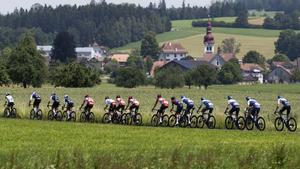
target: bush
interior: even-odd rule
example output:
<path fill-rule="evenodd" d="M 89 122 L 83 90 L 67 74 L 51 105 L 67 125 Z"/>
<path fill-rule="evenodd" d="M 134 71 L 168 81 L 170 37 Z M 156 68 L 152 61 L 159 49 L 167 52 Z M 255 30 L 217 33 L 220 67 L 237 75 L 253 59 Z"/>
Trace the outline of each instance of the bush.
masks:
<path fill-rule="evenodd" d="M 55 86 L 70 87 L 92 87 L 101 82 L 100 76 L 100 72 L 94 69 L 88 68 L 84 66 L 74 62 L 66 65 L 59 66 L 53 70 L 54 72 L 51 73 L 51 77 L 50 77 Z"/>
<path fill-rule="evenodd" d="M 253 63 L 258 64 L 264 67 L 265 61 L 266 60 L 263 55 L 262 55 L 256 51 L 249 51 L 244 57 L 243 59 L 243 63 Z"/>
<path fill-rule="evenodd" d="M 116 71 L 114 76 L 116 77 L 111 81 L 114 83 L 119 87 L 132 88 L 142 85 L 143 85 L 146 79 L 145 73 L 144 73 L 138 69 L 132 68 L 133 67 L 130 67 L 126 68 L 121 68 Z M 113 78 L 112 76 L 111 78 Z"/>
<path fill-rule="evenodd" d="M 218 74 L 218 80 L 223 84 L 233 84 L 241 81 L 242 79 L 242 73 L 239 64 L 232 61 L 228 61 L 230 62 L 225 63 L 222 67 L 219 73 Z"/>
<path fill-rule="evenodd" d="M 203 65 L 199 66 L 194 70 L 192 74 L 193 76 L 193 81 L 194 85 L 200 86 L 204 86 L 206 90 L 210 84 L 211 85 L 215 83 L 217 79 L 217 70 L 213 67 L 209 65 Z"/>
<path fill-rule="evenodd" d="M 155 75 L 155 85 L 156 87 L 165 88 L 169 88 L 173 89 L 177 87 L 183 87 L 185 83 L 185 79 L 183 74 L 181 70 L 182 69 L 180 69 L 176 67 L 168 67 L 170 68 L 158 69 Z"/>

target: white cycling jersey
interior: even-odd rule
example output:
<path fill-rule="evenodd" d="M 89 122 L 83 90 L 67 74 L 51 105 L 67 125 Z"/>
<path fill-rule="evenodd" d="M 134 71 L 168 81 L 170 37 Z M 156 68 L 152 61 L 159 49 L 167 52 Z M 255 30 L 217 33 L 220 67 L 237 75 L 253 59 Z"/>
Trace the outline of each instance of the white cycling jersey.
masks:
<path fill-rule="evenodd" d="M 8 103 L 14 103 L 14 100 L 12 96 L 10 95 L 9 95 L 5 97 L 7 98 L 6 99 Z"/>

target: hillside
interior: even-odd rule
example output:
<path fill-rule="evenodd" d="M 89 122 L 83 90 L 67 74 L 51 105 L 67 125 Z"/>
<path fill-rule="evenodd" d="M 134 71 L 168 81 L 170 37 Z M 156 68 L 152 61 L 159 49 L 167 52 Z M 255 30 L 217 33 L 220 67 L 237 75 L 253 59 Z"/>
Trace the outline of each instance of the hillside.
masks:
<path fill-rule="evenodd" d="M 213 32 L 215 37 L 216 43 L 216 47 L 221 45 L 221 41 L 226 38 L 233 37 L 235 38 L 242 44 L 241 51 L 238 55 L 238 58 L 242 58 L 248 50 L 256 50 L 261 53 L 267 58 L 273 57 L 275 48 L 274 43 L 279 35 L 280 31 L 278 30 L 252 29 L 230 28 L 213 28 Z M 182 43 L 184 47 L 188 49 L 190 55 L 195 57 L 202 56 L 203 52 L 203 37 L 205 33 L 205 28 L 193 28 L 191 24 L 192 20 L 181 20 L 177 21 L 172 21 L 172 25 L 173 27 L 171 32 L 163 33 L 157 35 L 157 39 L 161 44 L 168 41 L 176 41 Z M 141 42 L 134 42 L 136 43 L 131 43 L 119 48 L 113 49 L 116 51 L 120 50 L 123 51 L 129 51 L 133 48 L 139 48 Z M 215 18 L 219 20 L 224 20 L 228 22 L 234 21 L 232 20 L 234 19 L 226 17 L 227 18 Z"/>

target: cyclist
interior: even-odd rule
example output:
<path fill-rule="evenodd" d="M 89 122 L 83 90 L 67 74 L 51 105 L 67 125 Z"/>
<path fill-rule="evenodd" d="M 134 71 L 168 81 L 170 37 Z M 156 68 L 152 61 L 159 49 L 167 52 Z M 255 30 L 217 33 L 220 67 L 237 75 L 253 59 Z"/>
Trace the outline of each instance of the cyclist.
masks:
<path fill-rule="evenodd" d="M 179 121 L 180 115 L 183 109 L 183 103 L 175 98 L 176 97 L 172 97 L 171 100 L 172 106 L 170 112 L 172 112 L 174 108 L 175 105 L 176 107 L 175 115 L 176 117 L 176 124 L 174 125 L 178 125 L 179 123 Z"/>
<path fill-rule="evenodd" d="M 67 95 L 65 95 L 64 98 L 64 102 L 63 109 L 66 107 L 67 116 L 67 120 L 70 120 L 70 113 L 71 113 L 74 106 L 74 103 L 71 98 Z"/>
<path fill-rule="evenodd" d="M 81 110 L 84 105 L 84 112 L 87 114 L 85 115 L 90 115 L 91 110 L 93 107 L 95 103 L 93 99 L 93 98 L 88 95 L 87 94 L 84 98 L 83 102 L 80 107 L 79 110 Z"/>
<path fill-rule="evenodd" d="M 14 105 L 14 100 L 13 96 L 9 93 L 6 93 L 5 98 L 6 101 L 5 102 L 4 106 L 8 106 L 6 107 L 10 109 L 10 110 L 7 115 L 8 116 L 10 116 L 10 112 L 11 112 L 15 104 Z"/>
<path fill-rule="evenodd" d="M 33 92 L 30 97 L 29 104 L 30 107 L 31 105 L 32 100 L 33 102 L 33 108 L 35 113 L 39 110 L 39 106 L 41 102 L 41 98 L 39 94 L 35 92 Z"/>
<path fill-rule="evenodd" d="M 257 118 L 260 112 L 260 107 L 261 107 L 260 103 L 259 103 L 254 99 L 248 96 L 247 95 L 246 99 L 248 107 L 246 109 L 248 112 L 249 110 L 255 121 L 256 121 Z"/>
<path fill-rule="evenodd" d="M 119 94 L 116 98 L 116 103 L 117 107 L 116 105 L 116 111 L 122 114 L 123 114 L 124 108 L 125 110 L 126 103 L 121 97 Z"/>
<path fill-rule="evenodd" d="M 232 96 L 227 96 L 228 102 L 227 101 L 227 106 L 225 112 L 227 112 L 230 107 L 229 114 L 231 116 L 232 116 L 234 112 L 236 116 L 237 119 L 239 116 L 240 108 L 240 104 L 235 100 L 234 100 Z"/>
<path fill-rule="evenodd" d="M 203 97 L 202 97 L 200 101 L 200 107 L 199 107 L 197 112 L 199 112 L 201 110 L 202 114 L 203 114 L 208 111 L 210 115 L 211 113 L 212 115 L 212 113 L 214 109 L 214 106 L 212 102 L 211 101 L 206 99 Z M 204 106 L 204 108 L 202 110 L 200 109 Z"/>
<path fill-rule="evenodd" d="M 185 96 L 181 96 L 181 99 L 184 104 L 186 104 L 186 106 L 185 115 L 186 115 L 188 119 L 188 123 L 191 124 L 191 119 L 190 121 L 191 116 L 191 112 L 190 112 L 194 107 L 194 101 L 190 99 Z"/>
<path fill-rule="evenodd" d="M 165 111 L 169 106 L 169 102 L 159 94 L 158 94 L 156 98 L 156 101 L 152 109 L 152 112 L 156 107 L 158 103 L 160 103 L 160 107 L 158 111 L 160 117 L 159 118 L 159 123 L 162 123 L 162 117 Z"/>
<path fill-rule="evenodd" d="M 58 114 L 56 113 L 58 110 L 58 108 L 60 104 L 59 98 L 56 94 L 56 93 L 53 92 L 50 97 L 50 99 L 47 105 L 48 108 L 50 104 L 52 101 L 51 109 L 54 113 L 54 117 L 55 116 Z"/>
<path fill-rule="evenodd" d="M 115 113 L 117 106 L 117 104 L 115 100 L 111 99 L 107 96 L 105 98 L 105 102 L 106 108 L 105 106 L 104 110 L 107 110 L 107 107 L 110 114 L 109 119 L 110 122 L 111 120 L 111 118 L 114 113 Z"/>
<path fill-rule="evenodd" d="M 138 112 L 140 103 L 138 103 L 140 102 L 133 97 L 131 96 L 128 97 L 128 102 L 126 108 L 125 109 L 126 111 L 129 107 L 129 109 L 131 113 L 134 109 L 135 111 L 135 116 Z"/>
<path fill-rule="evenodd" d="M 290 104 L 288 100 L 281 96 L 279 96 L 277 97 L 278 101 L 278 102 L 275 113 L 277 112 L 280 107 L 282 108 L 279 110 L 279 113 L 281 116 L 284 111 L 288 112 L 287 113 L 287 118 L 289 118 L 289 113 L 290 115 L 291 108 Z"/>

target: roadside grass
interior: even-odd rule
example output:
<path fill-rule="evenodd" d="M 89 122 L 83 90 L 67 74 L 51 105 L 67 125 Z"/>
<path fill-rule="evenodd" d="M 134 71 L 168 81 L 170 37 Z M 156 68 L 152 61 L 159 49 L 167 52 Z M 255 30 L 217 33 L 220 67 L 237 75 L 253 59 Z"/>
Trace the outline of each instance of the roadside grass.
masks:
<path fill-rule="evenodd" d="M 0 168 L 57 168 L 61 169 L 74 168 L 119 168 L 117 169 L 133 168 L 201 168 L 299 168 L 300 141 L 299 132 L 295 133 L 268 131 L 263 132 L 253 131 L 239 131 L 196 129 L 169 128 L 136 127 L 112 125 L 68 123 L 37 121 L 21 120 L 10 120 L 0 119 L 0 131 L 1 135 L 0 140 L 1 147 L 0 152 Z"/>

